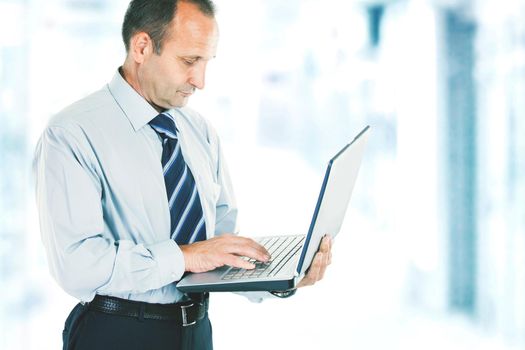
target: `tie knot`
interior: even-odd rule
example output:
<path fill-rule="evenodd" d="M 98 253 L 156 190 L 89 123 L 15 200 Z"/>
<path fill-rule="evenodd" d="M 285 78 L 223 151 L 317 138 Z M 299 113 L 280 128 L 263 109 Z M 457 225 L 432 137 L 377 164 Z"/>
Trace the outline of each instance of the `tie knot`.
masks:
<path fill-rule="evenodd" d="M 163 138 L 167 138 L 176 139 L 178 130 L 175 124 L 173 117 L 167 112 L 163 112 L 158 115 L 153 119 L 149 123 L 152 128 Z"/>

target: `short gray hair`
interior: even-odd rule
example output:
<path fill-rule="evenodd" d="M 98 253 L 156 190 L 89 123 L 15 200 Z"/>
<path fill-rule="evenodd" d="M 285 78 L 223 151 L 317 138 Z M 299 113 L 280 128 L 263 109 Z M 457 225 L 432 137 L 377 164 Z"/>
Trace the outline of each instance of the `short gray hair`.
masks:
<path fill-rule="evenodd" d="M 142 31 L 148 34 L 152 40 L 155 52 L 160 55 L 164 41 L 169 30 L 169 25 L 175 16 L 179 1 L 183 1 L 197 5 L 200 11 L 205 15 L 211 17 L 215 17 L 215 4 L 210 0 L 132 0 L 128 6 L 124 19 L 122 27 L 122 36 L 127 53 L 129 50 L 131 37 L 135 34 Z"/>

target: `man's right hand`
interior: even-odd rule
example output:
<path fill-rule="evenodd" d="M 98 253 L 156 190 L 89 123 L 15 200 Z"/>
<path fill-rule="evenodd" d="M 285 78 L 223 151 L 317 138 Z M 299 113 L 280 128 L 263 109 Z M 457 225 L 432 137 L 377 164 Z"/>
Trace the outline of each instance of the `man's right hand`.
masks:
<path fill-rule="evenodd" d="M 209 271 L 222 266 L 227 265 L 234 267 L 249 269 L 255 268 L 255 265 L 242 258 L 243 256 L 255 259 L 256 261 L 268 262 L 271 257 L 267 250 L 261 245 L 249 238 L 228 234 L 224 234 L 204 241 L 196 242 L 192 244 L 180 246 L 184 256 L 185 264 L 185 271 L 198 273 Z"/>

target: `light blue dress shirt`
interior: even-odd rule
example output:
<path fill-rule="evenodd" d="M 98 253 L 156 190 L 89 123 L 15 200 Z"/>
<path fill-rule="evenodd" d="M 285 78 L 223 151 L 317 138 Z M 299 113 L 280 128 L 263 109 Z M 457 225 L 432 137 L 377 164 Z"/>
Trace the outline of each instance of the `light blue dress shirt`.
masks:
<path fill-rule="evenodd" d="M 160 137 L 147 123 L 158 114 L 117 72 L 111 82 L 100 90 L 66 108 L 51 119 L 37 144 L 33 166 L 36 182 L 36 193 L 42 237 L 51 273 L 65 291 L 83 301 L 90 301 L 98 294 L 154 303 L 172 303 L 184 299 L 185 295 L 177 290 L 175 282 L 184 274 L 184 259 L 179 247 L 170 237 L 170 216 L 161 163 L 162 146 Z M 179 132 L 178 136 L 184 158 L 194 175 L 203 209 L 208 237 L 219 234 L 236 232 L 237 209 L 228 172 L 222 155 L 218 135 L 199 114 L 187 108 L 172 110 Z"/>

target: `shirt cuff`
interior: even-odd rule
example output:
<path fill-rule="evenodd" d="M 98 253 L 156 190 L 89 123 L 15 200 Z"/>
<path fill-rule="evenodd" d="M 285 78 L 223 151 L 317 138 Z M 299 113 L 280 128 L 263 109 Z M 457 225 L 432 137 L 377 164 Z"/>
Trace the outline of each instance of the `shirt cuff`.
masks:
<path fill-rule="evenodd" d="M 250 292 L 234 292 L 234 293 L 245 297 L 251 302 L 256 303 L 260 303 L 266 299 L 278 299 L 278 297 L 266 291 L 252 291 Z"/>
<path fill-rule="evenodd" d="M 170 239 L 165 241 L 154 244 L 147 247 L 156 261 L 158 266 L 160 282 L 163 286 L 174 282 L 180 280 L 185 270 L 184 256 L 180 248 L 174 240 Z"/>

